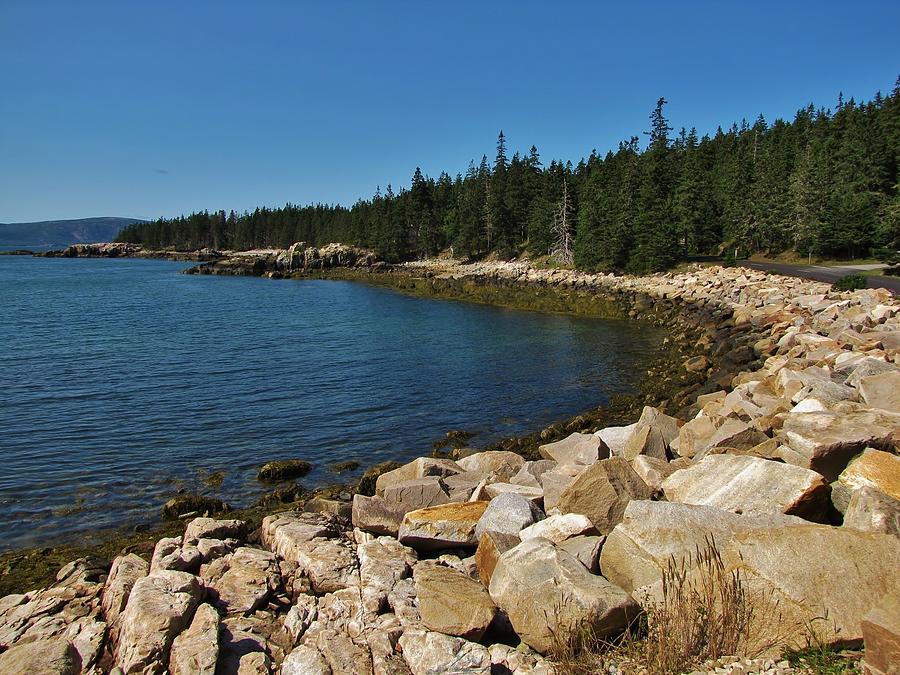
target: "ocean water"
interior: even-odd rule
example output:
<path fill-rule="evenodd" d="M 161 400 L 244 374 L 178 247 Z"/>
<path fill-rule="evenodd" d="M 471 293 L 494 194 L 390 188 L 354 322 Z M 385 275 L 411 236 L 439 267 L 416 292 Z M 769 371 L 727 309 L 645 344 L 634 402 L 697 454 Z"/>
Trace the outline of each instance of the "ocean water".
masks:
<path fill-rule="evenodd" d="M 361 283 L 314 280 L 293 281 L 181 275 L 186 264 L 149 260 L 79 260 L 0 256 L 0 549 L 73 540 L 92 530 L 136 525 L 155 521 L 162 503 L 181 489 L 215 494 L 235 506 L 252 505 L 267 488 L 254 480 L 257 466 L 272 459 L 302 457 L 316 466 L 301 482 L 309 487 L 338 481 L 328 465 L 353 458 L 366 466 L 388 459 L 406 460 L 430 452 L 431 443 L 453 428 L 476 432 L 472 445 L 483 445 L 500 437 L 528 432 L 606 401 L 614 393 L 632 391 L 661 335 L 634 323 L 524 312 L 466 303 L 415 298 Z M 221 488 L 208 489 L 203 477 L 218 470 L 225 474 Z"/>

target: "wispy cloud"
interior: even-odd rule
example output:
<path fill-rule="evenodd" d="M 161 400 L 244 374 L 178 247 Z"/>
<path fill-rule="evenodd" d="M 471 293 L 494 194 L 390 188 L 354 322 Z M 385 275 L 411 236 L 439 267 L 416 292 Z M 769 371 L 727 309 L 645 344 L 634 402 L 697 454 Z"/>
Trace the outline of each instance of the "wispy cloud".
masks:
<path fill-rule="evenodd" d="M 171 172 L 167 169 L 158 168 L 154 169 L 154 172 L 161 175 L 169 175 L 170 173 Z"/>

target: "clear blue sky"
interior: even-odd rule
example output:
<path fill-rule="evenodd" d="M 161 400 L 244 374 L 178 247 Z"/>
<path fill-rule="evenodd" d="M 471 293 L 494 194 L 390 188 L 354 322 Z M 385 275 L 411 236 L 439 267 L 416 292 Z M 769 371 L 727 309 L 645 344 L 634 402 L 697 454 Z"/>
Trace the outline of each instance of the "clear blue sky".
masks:
<path fill-rule="evenodd" d="M 504 129 L 512 152 L 537 145 L 543 158 L 579 159 L 595 148 L 603 152 L 644 129 L 656 98 L 666 96 L 671 126 L 696 126 L 702 134 L 741 119 L 788 117 L 808 102 L 832 108 L 838 92 L 868 100 L 878 89 L 889 93 L 900 70 L 900 2 L 619 2 L 371 2 L 75 1 L 0 0 L 0 222 L 115 215 L 141 217 L 169 216 L 201 209 L 237 209 L 316 201 L 350 203 L 389 183 L 406 186 L 417 164 L 428 174 L 464 172 L 469 160 L 493 153 L 497 131 Z"/>

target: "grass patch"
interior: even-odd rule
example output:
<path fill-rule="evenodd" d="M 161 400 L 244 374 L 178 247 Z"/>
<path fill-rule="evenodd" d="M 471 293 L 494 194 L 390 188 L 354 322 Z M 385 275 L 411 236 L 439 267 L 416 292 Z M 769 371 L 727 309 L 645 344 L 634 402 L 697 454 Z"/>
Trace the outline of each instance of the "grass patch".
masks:
<path fill-rule="evenodd" d="M 786 630 L 777 603 L 770 593 L 751 591 L 738 571 L 728 571 L 713 540 L 708 538 L 704 547 L 697 547 L 695 554 L 687 559 L 670 558 L 663 573 L 659 598 L 645 602 L 646 611 L 628 633 L 613 642 L 594 639 L 590 634 L 581 634 L 554 649 L 553 657 L 562 671 L 579 675 L 600 672 L 615 663 L 622 673 L 646 673 L 650 675 L 675 675 L 688 672 L 725 657 L 739 659 L 754 658 L 780 650 L 788 643 L 792 631 Z"/>

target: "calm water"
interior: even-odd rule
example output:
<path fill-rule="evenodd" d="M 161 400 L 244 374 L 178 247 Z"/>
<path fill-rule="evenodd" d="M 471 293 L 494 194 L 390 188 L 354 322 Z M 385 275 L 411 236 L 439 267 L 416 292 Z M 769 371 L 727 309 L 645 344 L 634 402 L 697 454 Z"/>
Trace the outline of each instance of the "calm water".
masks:
<path fill-rule="evenodd" d="M 184 264 L 161 261 L 40 259 L 0 256 L 0 513 L 0 548 L 73 539 L 79 531 L 153 521 L 164 501 L 182 487 L 203 492 L 206 472 L 223 471 L 226 482 L 214 492 L 234 505 L 252 504 L 264 490 L 254 479 L 258 465 L 275 458 L 300 457 L 317 467 L 303 482 L 309 486 L 336 481 L 327 465 L 339 460 L 358 459 L 365 465 L 429 453 L 432 441 L 451 428 L 478 432 L 472 443 L 480 446 L 501 436 L 527 432 L 605 401 L 612 393 L 630 390 L 660 335 L 628 323 L 513 311 L 470 304 L 413 298 L 362 284 L 333 281 L 290 281 L 181 275 Z"/>

